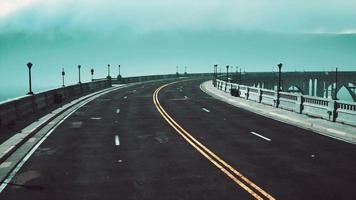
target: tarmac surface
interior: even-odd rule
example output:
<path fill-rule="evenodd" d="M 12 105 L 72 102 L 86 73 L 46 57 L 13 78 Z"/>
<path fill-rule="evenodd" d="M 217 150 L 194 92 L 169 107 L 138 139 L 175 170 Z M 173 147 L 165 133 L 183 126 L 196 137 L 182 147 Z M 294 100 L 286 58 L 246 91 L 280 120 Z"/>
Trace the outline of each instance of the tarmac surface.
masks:
<path fill-rule="evenodd" d="M 160 82 L 134 86 L 109 93 L 94 100 L 76 111 L 68 118 L 44 141 L 11 181 L 0 195 L 0 199 L 132 199 L 259 199 L 356 199 L 356 146 L 244 110 L 212 98 L 199 89 L 201 81 L 184 81 L 165 86 L 157 90 L 164 83 Z M 196 142 L 177 132 L 188 133 Z M 202 144 L 206 149 L 196 147 L 198 143 Z M 210 158 L 217 154 L 220 159 Z M 153 99 L 156 93 L 158 102 Z M 235 169 L 241 176 L 236 176 Z M 234 169 L 229 169 L 224 163 Z M 232 177 L 227 174 L 235 173 Z"/>

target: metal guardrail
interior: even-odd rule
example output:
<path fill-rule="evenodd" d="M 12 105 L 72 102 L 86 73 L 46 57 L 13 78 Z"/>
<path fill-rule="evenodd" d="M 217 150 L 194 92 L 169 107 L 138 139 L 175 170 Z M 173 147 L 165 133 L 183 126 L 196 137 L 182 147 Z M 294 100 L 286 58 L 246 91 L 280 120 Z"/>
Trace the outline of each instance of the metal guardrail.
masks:
<path fill-rule="evenodd" d="M 234 96 L 245 98 L 245 99 L 291 111 L 302 114 L 304 114 L 329 120 L 335 122 L 339 122 L 356 126 L 356 102 L 351 102 L 343 101 L 298 94 L 283 92 L 279 92 L 270 90 L 231 83 L 226 83 L 226 81 L 221 80 L 217 79 L 215 86 L 219 89 L 229 93 Z"/>

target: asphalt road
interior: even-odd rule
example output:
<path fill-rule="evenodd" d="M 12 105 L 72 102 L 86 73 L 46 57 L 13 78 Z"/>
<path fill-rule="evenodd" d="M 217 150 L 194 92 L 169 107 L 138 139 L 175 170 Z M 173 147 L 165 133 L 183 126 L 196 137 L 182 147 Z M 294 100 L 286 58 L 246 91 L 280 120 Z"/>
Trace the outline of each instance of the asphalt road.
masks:
<path fill-rule="evenodd" d="M 216 159 L 209 160 L 204 154 L 208 151 L 196 148 L 183 137 L 162 116 L 153 100 L 153 93 L 164 83 L 160 82 L 126 88 L 101 97 L 81 108 L 59 126 L 40 147 L 16 175 L 12 181 L 0 195 L 0 199 L 159 199 L 256 199 L 253 195 L 235 181 L 213 163 Z M 260 197 L 267 199 L 262 193 L 251 186 L 252 183 L 275 199 L 356 199 L 356 146 L 345 143 L 251 113 L 211 98 L 199 89 L 200 81 L 187 81 L 166 86 L 158 94 L 159 104 L 177 124 L 209 150 L 248 179 L 250 183 L 239 177 L 235 178 L 248 188 L 252 189 Z"/>

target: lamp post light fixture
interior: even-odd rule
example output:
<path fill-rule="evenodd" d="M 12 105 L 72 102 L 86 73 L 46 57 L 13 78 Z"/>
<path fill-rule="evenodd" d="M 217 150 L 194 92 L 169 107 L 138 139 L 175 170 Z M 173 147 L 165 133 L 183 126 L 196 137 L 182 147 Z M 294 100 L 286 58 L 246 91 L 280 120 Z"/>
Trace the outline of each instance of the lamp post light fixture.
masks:
<path fill-rule="evenodd" d="M 31 73 L 31 69 L 33 65 L 30 61 L 28 64 L 27 62 L 27 66 L 29 70 L 29 92 L 26 94 L 31 95 L 35 94 L 32 92 L 32 86 Z"/>
<path fill-rule="evenodd" d="M 62 74 L 61 72 L 62 78 L 62 87 L 65 87 L 64 80 L 65 72 L 63 67 L 62 70 Z"/>
<path fill-rule="evenodd" d="M 81 72 L 80 74 L 81 70 L 80 72 L 81 66 L 82 65 L 78 65 L 78 70 L 79 80 L 78 84 L 81 84 Z"/>
<path fill-rule="evenodd" d="M 93 79 L 94 73 L 94 69 L 89 70 L 91 71 L 91 81 L 94 81 L 94 77 Z"/>
<path fill-rule="evenodd" d="M 277 89 L 278 92 L 282 91 L 281 86 L 281 71 L 283 64 L 281 63 L 277 65 L 279 70 L 278 81 L 278 91 Z"/>

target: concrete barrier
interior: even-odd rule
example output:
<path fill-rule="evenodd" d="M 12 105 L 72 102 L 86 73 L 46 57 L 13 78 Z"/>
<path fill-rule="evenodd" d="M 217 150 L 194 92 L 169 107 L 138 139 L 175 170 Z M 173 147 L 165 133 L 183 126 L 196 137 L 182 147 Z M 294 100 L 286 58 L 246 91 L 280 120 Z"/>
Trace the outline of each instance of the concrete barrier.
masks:
<path fill-rule="evenodd" d="M 57 103 L 61 103 L 65 100 L 80 96 L 86 93 L 106 88 L 112 86 L 105 80 L 97 81 L 75 85 L 68 86 L 63 88 L 59 88 L 43 92 L 34 95 L 30 95 L 24 96 L 10 101 L 0 102 L 0 126 L 4 126 L 24 117 L 29 115 L 39 110 L 44 109 L 48 107 Z"/>
<path fill-rule="evenodd" d="M 241 85 L 232 83 L 226 83 L 225 81 L 217 79 L 216 82 L 216 88 L 229 93 L 228 87 L 225 91 L 225 86 L 229 86 L 234 88 L 234 94 L 238 93 L 240 95 L 231 95 L 236 96 L 260 103 L 276 107 L 281 109 L 288 110 L 294 112 L 324 119 L 335 122 L 341 122 L 347 124 L 356 126 L 356 103 L 329 99 L 312 96 L 298 94 L 285 92 L 277 92 L 272 90 L 268 90 L 255 87 L 250 87 L 245 85 Z"/>
<path fill-rule="evenodd" d="M 337 104 L 336 112 L 337 114 L 336 121 L 354 125 L 356 126 L 356 114 L 355 116 L 356 110 L 356 103 L 352 102 L 338 101 Z"/>

